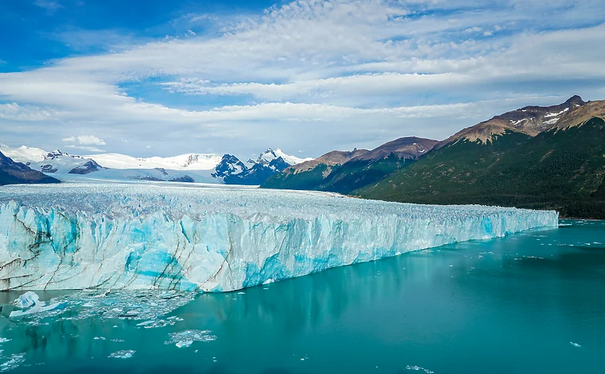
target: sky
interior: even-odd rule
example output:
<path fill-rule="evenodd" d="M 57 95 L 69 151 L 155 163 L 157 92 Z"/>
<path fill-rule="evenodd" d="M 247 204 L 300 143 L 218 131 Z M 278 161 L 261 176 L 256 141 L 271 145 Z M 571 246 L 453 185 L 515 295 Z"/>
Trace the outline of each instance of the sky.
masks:
<path fill-rule="evenodd" d="M 605 99 L 605 7 L 602 0 L 497 0 L 308 0 L 290 1 L 236 0 L 231 1 L 183 0 L 0 0 L 0 143 L 12 146 L 24 145 L 82 154 L 113 152 L 139 156 L 169 156 L 186 153 L 230 153 L 246 158 L 271 147 L 299 157 L 315 157 L 335 149 L 371 148 L 405 135 L 444 139 L 463 128 L 525 105 L 557 105 L 576 93 L 586 100 Z"/>

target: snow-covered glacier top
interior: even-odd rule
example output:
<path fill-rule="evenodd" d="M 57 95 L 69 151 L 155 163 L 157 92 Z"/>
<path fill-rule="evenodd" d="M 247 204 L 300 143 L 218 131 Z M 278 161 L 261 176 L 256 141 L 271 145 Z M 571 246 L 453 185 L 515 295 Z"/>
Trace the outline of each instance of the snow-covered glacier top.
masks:
<path fill-rule="evenodd" d="M 478 206 L 430 206 L 365 200 L 318 192 L 289 191 L 154 184 L 82 184 L 0 187 L 0 289 L 74 289 L 91 288 L 134 289 L 149 288 L 214 291 L 230 291 L 271 281 L 305 275 L 332 267 L 373 260 L 409 251 L 423 249 L 466 240 L 493 238 L 528 229 L 558 226 L 557 212 Z"/>

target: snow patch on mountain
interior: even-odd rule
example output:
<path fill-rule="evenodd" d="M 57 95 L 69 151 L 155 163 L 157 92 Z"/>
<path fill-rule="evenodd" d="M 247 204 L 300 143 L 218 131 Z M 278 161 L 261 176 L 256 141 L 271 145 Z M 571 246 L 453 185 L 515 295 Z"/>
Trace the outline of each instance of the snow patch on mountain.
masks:
<path fill-rule="evenodd" d="M 546 118 L 555 117 L 557 117 L 562 114 L 568 111 L 569 109 L 570 108 L 566 108 L 561 111 L 556 113 L 549 113 L 543 116 Z"/>

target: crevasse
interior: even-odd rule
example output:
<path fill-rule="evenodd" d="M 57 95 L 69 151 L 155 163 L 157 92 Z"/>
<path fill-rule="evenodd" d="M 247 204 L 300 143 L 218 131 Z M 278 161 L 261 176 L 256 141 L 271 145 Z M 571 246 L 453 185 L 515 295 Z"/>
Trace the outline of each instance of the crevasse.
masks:
<path fill-rule="evenodd" d="M 558 212 L 477 206 L 431 206 L 363 200 L 323 193 L 191 186 L 135 184 L 65 184 L 53 186 L 14 186 L 0 188 L 0 290 L 46 290 L 91 288 L 132 289 L 150 288 L 220 292 L 236 290 L 270 281 L 301 276 L 329 268 L 393 256 L 400 253 L 468 240 L 493 238 L 533 228 L 552 228 L 558 225 Z"/>

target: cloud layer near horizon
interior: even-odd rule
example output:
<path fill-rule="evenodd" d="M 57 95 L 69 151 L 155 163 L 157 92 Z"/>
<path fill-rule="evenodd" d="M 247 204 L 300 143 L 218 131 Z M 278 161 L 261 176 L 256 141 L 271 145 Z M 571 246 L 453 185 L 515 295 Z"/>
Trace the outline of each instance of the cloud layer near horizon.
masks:
<path fill-rule="evenodd" d="M 95 149 L 137 155 L 171 155 L 187 152 L 229 152 L 246 156 L 272 146 L 300 156 L 316 156 L 333 149 L 369 148 L 401 136 L 420 136 L 443 139 L 459 129 L 520 106 L 558 103 L 575 93 L 587 99 L 605 99 L 605 63 L 600 45 L 605 38 L 605 11 L 600 1 L 590 0 L 573 2 L 489 1 L 301 0 L 260 11 L 258 15 L 222 15 L 188 14 L 173 21 L 191 29 L 185 37 L 170 37 L 150 42 L 127 38 L 129 45 L 116 46 L 117 52 L 59 59 L 35 69 L 0 74 L 0 126 L 4 143 L 52 148 L 95 145 Z M 202 21 L 204 33 L 194 28 Z M 85 31 L 86 38 L 94 38 L 94 32 Z"/>

